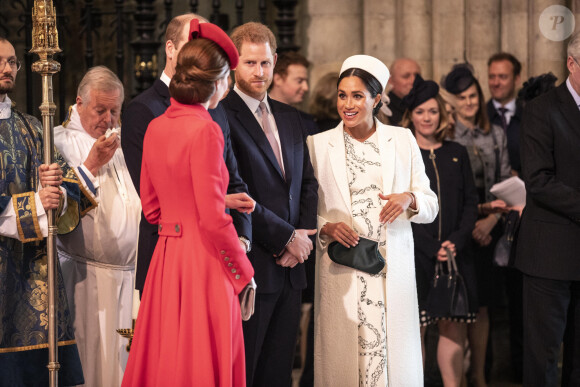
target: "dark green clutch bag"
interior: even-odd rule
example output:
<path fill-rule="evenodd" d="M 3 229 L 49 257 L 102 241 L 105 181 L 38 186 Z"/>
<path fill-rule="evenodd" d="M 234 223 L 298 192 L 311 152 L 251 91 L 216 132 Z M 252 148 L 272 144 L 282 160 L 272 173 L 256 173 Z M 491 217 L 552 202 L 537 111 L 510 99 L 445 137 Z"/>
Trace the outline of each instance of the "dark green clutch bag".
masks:
<path fill-rule="evenodd" d="M 335 241 L 331 243 L 328 248 L 328 253 L 331 260 L 335 263 L 353 268 L 371 274 L 377 274 L 381 272 L 385 265 L 385 260 L 381 255 L 378 249 L 378 242 L 365 238 L 359 236 L 359 243 L 354 247 L 347 248 Z"/>

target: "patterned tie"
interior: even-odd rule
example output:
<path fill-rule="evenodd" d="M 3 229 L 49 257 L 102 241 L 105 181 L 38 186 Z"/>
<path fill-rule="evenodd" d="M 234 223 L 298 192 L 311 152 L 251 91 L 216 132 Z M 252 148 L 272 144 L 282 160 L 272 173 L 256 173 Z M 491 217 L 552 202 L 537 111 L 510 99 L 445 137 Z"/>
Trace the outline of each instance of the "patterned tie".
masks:
<path fill-rule="evenodd" d="M 508 126 L 506 116 L 506 112 L 508 112 L 508 109 L 503 107 L 499 107 L 498 110 L 500 114 L 502 126 L 504 130 L 504 132 L 508 132 L 507 131 Z"/>
<path fill-rule="evenodd" d="M 269 142 L 282 172 L 283 176 L 285 176 L 282 159 L 278 142 L 271 127 L 269 117 L 269 113 L 264 102 L 261 102 L 259 106 L 261 112 L 262 118 L 262 127 Z"/>

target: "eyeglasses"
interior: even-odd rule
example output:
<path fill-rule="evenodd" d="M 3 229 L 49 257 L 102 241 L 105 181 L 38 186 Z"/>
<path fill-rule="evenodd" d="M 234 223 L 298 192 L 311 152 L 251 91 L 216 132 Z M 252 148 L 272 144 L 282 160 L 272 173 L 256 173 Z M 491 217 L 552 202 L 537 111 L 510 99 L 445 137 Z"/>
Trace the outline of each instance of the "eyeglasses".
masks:
<path fill-rule="evenodd" d="M 0 60 L 0 70 L 4 70 L 4 69 L 7 63 L 10 66 L 13 71 L 17 71 L 20 70 L 21 66 L 21 62 L 17 59 L 15 58 L 11 58 L 7 60 Z"/>
<path fill-rule="evenodd" d="M 580 69 L 580 63 L 578 63 L 578 61 L 572 56 L 573 61 L 579 66 Z"/>

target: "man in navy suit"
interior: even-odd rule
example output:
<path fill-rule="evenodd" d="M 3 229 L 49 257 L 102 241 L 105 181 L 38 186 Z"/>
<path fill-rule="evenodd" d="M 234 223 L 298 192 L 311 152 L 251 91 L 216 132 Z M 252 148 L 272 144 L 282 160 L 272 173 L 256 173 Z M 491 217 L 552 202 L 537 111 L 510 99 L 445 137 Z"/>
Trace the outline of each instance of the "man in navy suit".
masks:
<path fill-rule="evenodd" d="M 165 48 L 166 56 L 166 65 L 160 78 L 155 81 L 153 85 L 131 101 L 123 115 L 123 136 L 122 147 L 128 169 L 136 189 L 140 191 L 140 181 L 141 165 L 144 135 L 149 124 L 153 119 L 163 114 L 170 104 L 169 83 L 175 72 L 179 50 L 188 40 L 190 21 L 195 18 L 203 22 L 208 21 L 194 14 L 185 14 L 173 18 L 167 27 Z M 219 104 L 217 108 L 209 111 L 212 118 L 222 129 L 225 141 L 224 152 L 224 159 L 229 172 L 230 178 L 226 200 L 226 208 L 253 208 L 254 203 L 247 194 L 247 187 L 239 175 L 235 158 L 231 146 L 229 125 L 223 108 Z M 142 215 L 140 224 L 136 278 L 136 288 L 143 292 L 147 271 L 158 239 L 157 226 L 148 223 Z M 231 214 L 240 239 L 246 251 L 250 251 L 251 229 L 251 219 L 249 215 L 233 210 Z"/>
<path fill-rule="evenodd" d="M 520 148 L 520 128 L 523 107 L 521 102 L 516 97 L 516 87 L 520 81 L 521 64 L 512 54 L 501 52 L 491 56 L 488 61 L 488 85 L 492 97 L 487 103 L 488 116 L 491 123 L 503 128 L 506 135 L 509 159 L 512 170 L 512 174 L 517 175 L 521 174 Z M 522 275 L 520 271 L 510 267 L 494 267 L 494 275 L 504 280 L 497 283 L 503 283 L 507 295 L 509 311 L 511 369 L 517 382 L 521 382 L 522 372 L 523 340 L 522 283 Z M 496 297 L 503 293 L 497 292 Z M 510 216 L 516 216 L 515 212 Z"/>
<path fill-rule="evenodd" d="M 234 30 L 231 37 L 240 54 L 240 62 L 235 72 L 235 88 L 223 101 L 231 129 L 232 143 L 242 177 L 247 184 L 250 194 L 256 201 L 256 208 L 252 215 L 252 227 L 253 243 L 252 250 L 248 255 L 255 271 L 255 278 L 258 285 L 254 316 L 243 324 L 246 356 L 247 386 L 290 386 L 292 366 L 301 308 L 301 291 L 306 285 L 306 277 L 303 263 L 312 249 L 312 243 L 308 237 L 316 232 L 317 185 L 305 141 L 307 135 L 300 113 L 293 107 L 273 100 L 267 96 L 267 89 L 271 83 L 276 59 L 276 43 L 274 35 L 267 27 L 259 23 L 247 23 Z"/>
<path fill-rule="evenodd" d="M 566 82 L 526 104 L 522 125 L 521 138 L 522 178 L 526 184 L 527 200 L 520 225 L 515 266 L 524 273 L 523 286 L 524 341 L 523 386 L 556 386 L 558 377 L 558 360 L 562 341 L 564 341 L 564 357 L 562 379 L 562 386 L 580 386 L 580 174 L 578 170 L 580 157 L 580 32 L 576 32 L 568 43 L 567 62 L 569 76 Z"/>
<path fill-rule="evenodd" d="M 489 119 L 491 123 L 503 128 L 506 133 L 509 159 L 512 171 L 518 174 L 521 174 L 520 149 L 520 125 L 522 118 L 522 104 L 516 98 L 516 87 L 520 80 L 521 64 L 512 54 L 501 52 L 491 56 L 488 61 L 488 85 L 492 97 L 487 104 L 487 110 Z"/>

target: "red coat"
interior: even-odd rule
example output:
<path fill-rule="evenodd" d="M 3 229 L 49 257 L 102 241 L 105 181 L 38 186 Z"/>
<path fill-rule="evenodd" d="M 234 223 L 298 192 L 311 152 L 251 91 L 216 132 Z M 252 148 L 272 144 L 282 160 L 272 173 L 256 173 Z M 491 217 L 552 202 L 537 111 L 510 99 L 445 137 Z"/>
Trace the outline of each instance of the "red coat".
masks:
<path fill-rule="evenodd" d="M 171 105 L 164 114 L 151 122 L 145 134 L 141 178 L 141 199 L 144 214 L 150 223 L 159 224 L 159 239 L 146 280 L 134 338 L 122 386 L 245 386 L 245 359 L 240 309 L 237 295 L 250 280 L 254 273 L 253 269 L 239 242 L 230 216 L 225 213 L 225 197 L 229 176 L 223 158 L 224 139 L 221 130 L 202 106 L 181 104 L 172 99 Z"/>

